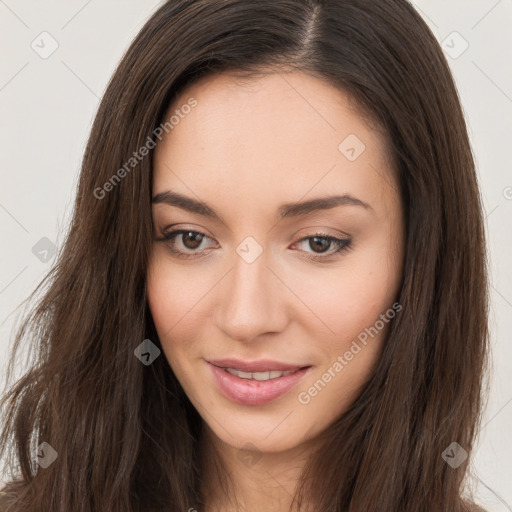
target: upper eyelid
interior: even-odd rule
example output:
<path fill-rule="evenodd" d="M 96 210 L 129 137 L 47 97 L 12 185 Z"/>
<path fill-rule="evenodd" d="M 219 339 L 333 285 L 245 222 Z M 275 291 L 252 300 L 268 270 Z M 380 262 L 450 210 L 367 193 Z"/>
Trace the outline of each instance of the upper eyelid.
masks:
<path fill-rule="evenodd" d="M 160 229 L 162 236 L 178 233 L 183 234 L 182 232 L 191 232 L 199 234 L 213 240 L 213 237 L 202 231 L 195 228 L 180 227 L 176 227 L 176 225 L 172 225 L 171 227 L 168 226 L 164 228 Z M 317 228 L 316 227 L 317 231 L 311 234 L 307 235 L 306 234 L 298 238 L 297 242 L 298 241 L 316 236 L 321 236 L 327 238 L 338 238 L 345 239 L 352 238 L 350 235 L 341 233 L 337 235 L 326 233 L 321 228 Z M 315 227 L 311 227 L 309 228 L 303 228 L 306 229 L 315 229 Z"/>
<path fill-rule="evenodd" d="M 173 226 L 173 228 L 168 230 L 165 228 L 161 230 L 162 235 L 163 237 L 167 236 L 171 234 L 183 234 L 187 232 L 190 232 L 202 235 L 203 236 L 210 239 L 211 240 L 215 240 L 210 236 L 206 233 L 202 231 L 196 229 L 192 229 L 184 227 L 179 227 L 177 228 Z"/>

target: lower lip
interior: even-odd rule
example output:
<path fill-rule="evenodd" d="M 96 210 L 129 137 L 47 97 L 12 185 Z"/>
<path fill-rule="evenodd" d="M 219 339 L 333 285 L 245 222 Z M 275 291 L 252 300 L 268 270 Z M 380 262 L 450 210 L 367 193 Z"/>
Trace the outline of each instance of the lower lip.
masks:
<path fill-rule="evenodd" d="M 244 379 L 236 376 L 210 363 L 208 363 L 217 384 L 221 392 L 229 399 L 237 403 L 248 405 L 261 405 L 276 399 L 291 390 L 305 375 L 312 368 L 310 367 L 298 370 L 288 375 L 265 381 L 260 381 L 252 379 Z"/>

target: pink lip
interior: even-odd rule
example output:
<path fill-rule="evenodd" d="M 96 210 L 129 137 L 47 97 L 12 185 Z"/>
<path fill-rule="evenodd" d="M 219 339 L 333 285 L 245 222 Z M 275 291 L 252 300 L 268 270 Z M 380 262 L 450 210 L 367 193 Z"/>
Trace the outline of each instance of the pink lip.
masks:
<path fill-rule="evenodd" d="M 281 371 L 294 371 L 303 368 L 308 365 L 295 365 L 269 360 L 249 361 L 245 361 L 234 359 L 223 359 L 219 360 L 208 360 L 209 363 L 218 367 L 236 369 L 241 371 L 248 372 Z"/>
<path fill-rule="evenodd" d="M 288 375 L 265 381 L 260 381 L 240 378 L 210 363 L 208 363 L 218 387 L 223 394 L 229 399 L 237 403 L 248 405 L 261 405 L 269 402 L 285 394 L 299 382 L 312 367 L 302 368 Z"/>

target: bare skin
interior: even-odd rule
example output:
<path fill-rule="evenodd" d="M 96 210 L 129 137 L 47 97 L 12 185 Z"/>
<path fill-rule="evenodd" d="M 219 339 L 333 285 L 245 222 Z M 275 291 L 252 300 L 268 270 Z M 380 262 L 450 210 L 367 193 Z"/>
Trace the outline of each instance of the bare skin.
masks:
<path fill-rule="evenodd" d="M 404 245 L 404 227 L 402 206 L 383 134 L 366 123 L 343 92 L 324 82 L 299 72 L 270 74 L 243 84 L 231 75 L 208 76 L 181 93 L 172 106 L 173 111 L 193 96 L 198 103 L 164 138 L 155 148 L 153 196 L 169 190 L 206 203 L 218 213 L 222 221 L 160 202 L 153 205 L 154 237 L 179 229 L 204 234 L 203 239 L 179 233 L 172 241 L 155 241 L 148 271 L 148 300 L 164 353 L 181 385 L 205 422 L 204 453 L 206 468 L 204 484 L 208 511 L 288 511 L 299 475 L 318 435 L 337 419 L 357 396 L 378 360 L 389 326 L 388 321 L 351 356 L 344 357 L 362 333 L 377 322 L 394 304 L 402 276 Z M 215 383 L 207 360 L 231 357 L 250 361 L 267 359 L 313 367 L 289 393 L 262 405 L 239 404 L 225 397 Z M 347 194 L 367 205 L 348 204 L 280 219 L 277 211 L 282 204 Z M 236 495 L 238 506 L 222 494 L 212 465 L 212 446 L 220 453 L 234 484 L 230 496 Z M 262 253 L 249 264 L 236 249 L 241 246 Z M 348 248 L 340 252 L 325 235 L 349 241 Z M 326 384 L 315 393 L 309 391 L 319 379 Z M 333 368 L 340 355 L 345 363 L 341 371 Z M 170 248 L 192 257 L 179 258 Z M 343 145 L 338 146 L 351 134 L 356 136 Z"/>

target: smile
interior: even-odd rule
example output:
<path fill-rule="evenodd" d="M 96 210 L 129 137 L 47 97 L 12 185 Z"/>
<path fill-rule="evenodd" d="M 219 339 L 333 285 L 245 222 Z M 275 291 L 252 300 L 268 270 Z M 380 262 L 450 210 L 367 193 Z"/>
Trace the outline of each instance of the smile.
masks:
<path fill-rule="evenodd" d="M 311 366 L 290 370 L 281 371 L 277 370 L 272 370 L 260 372 L 247 372 L 236 369 L 219 367 L 207 362 L 218 390 L 227 398 L 232 401 L 240 404 L 249 405 L 262 405 L 272 401 L 284 395 L 297 385 L 302 378 L 311 370 Z"/>

